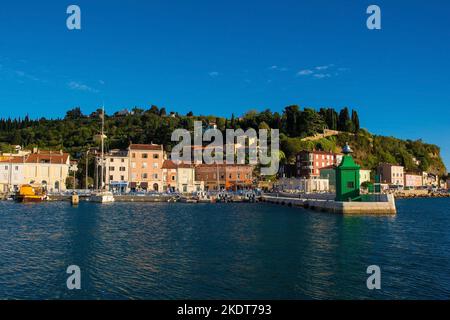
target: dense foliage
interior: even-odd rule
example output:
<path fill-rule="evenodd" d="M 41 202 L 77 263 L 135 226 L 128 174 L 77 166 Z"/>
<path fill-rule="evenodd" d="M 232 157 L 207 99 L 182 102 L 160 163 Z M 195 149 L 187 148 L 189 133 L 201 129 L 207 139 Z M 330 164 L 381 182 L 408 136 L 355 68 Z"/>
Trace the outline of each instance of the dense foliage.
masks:
<path fill-rule="evenodd" d="M 323 108 L 318 111 L 294 105 L 286 107 L 282 113 L 268 111 L 249 111 L 239 118 L 233 115 L 229 118 L 210 116 L 196 116 L 191 112 L 184 116 L 153 106 L 146 110 L 136 107 L 129 112 L 123 111 L 105 117 L 105 125 L 107 137 L 107 149 L 125 148 L 131 143 L 151 143 L 164 144 L 169 152 L 174 144 L 171 140 L 172 131 L 178 128 L 193 130 L 195 120 L 203 121 L 205 127 L 212 123 L 216 124 L 219 130 L 223 131 L 227 128 L 241 128 L 245 130 L 249 128 L 270 128 L 279 129 L 281 148 L 285 156 L 283 161 L 292 163 L 296 153 L 303 149 L 311 150 L 316 149 L 339 152 L 341 147 L 347 140 L 355 150 L 355 157 L 364 167 L 373 168 L 380 162 L 398 163 L 404 165 L 408 171 L 429 170 L 444 175 L 445 168 L 440 157 L 439 147 L 418 141 L 402 140 L 390 137 L 374 136 L 360 128 L 358 113 L 353 109 L 351 113 L 347 107 L 338 112 L 332 108 Z M 99 132 L 101 109 L 89 115 L 84 115 L 79 107 L 66 112 L 64 119 L 48 119 L 31 120 L 28 116 L 23 119 L 0 119 L 0 147 L 3 152 L 10 151 L 10 145 L 20 145 L 25 148 L 37 147 L 51 149 L 62 149 L 71 153 L 74 157 L 79 158 L 88 147 L 97 146 L 92 137 Z M 308 141 L 302 139 L 322 132 L 325 128 L 341 131 L 340 135 Z"/>

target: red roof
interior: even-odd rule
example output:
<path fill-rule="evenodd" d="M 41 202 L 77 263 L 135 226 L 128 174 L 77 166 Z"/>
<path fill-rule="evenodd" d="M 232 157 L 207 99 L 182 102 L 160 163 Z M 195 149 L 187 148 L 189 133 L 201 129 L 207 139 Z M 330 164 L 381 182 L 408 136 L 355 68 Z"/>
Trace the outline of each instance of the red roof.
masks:
<path fill-rule="evenodd" d="M 163 163 L 162 169 L 169 169 L 186 168 L 193 168 L 194 166 L 190 164 L 182 163 L 178 164 L 178 165 L 171 160 L 165 160 Z"/>
<path fill-rule="evenodd" d="M 34 153 L 29 155 L 25 162 L 28 163 L 39 163 L 46 162 L 56 164 L 66 164 L 69 157 L 69 153 L 62 153 L 44 152 L 40 151 L 39 153 Z"/>
<path fill-rule="evenodd" d="M 25 163 L 25 157 L 17 156 L 11 156 L 13 157 L 8 157 L 8 159 L 6 159 L 0 160 L 0 163 Z"/>
<path fill-rule="evenodd" d="M 132 150 L 148 150 L 157 151 L 161 151 L 163 150 L 162 145 L 150 144 L 130 144 L 129 149 Z"/>

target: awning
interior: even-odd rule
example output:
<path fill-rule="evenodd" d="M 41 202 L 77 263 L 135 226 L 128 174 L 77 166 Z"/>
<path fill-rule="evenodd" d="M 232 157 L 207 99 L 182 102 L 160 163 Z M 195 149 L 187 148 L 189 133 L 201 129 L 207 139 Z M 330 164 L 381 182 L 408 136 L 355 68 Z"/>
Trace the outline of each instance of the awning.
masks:
<path fill-rule="evenodd" d="M 148 188 L 148 182 L 141 182 L 140 185 L 141 188 Z"/>
<path fill-rule="evenodd" d="M 123 181 L 112 181 L 111 180 L 110 185 L 117 186 L 127 186 L 128 184 L 127 182 Z"/>
<path fill-rule="evenodd" d="M 130 184 L 130 188 L 136 188 L 137 187 L 137 183 L 135 182 L 131 182 Z"/>

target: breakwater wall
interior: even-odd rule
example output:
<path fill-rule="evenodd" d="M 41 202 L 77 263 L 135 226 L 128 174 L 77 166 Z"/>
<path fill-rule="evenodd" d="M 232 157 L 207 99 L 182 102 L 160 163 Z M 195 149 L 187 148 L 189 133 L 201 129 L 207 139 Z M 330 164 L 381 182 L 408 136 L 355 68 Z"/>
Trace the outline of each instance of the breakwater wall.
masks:
<path fill-rule="evenodd" d="M 307 197 L 302 197 L 303 195 L 296 197 L 289 197 L 276 195 L 270 194 L 272 195 L 264 195 L 261 197 L 261 201 L 271 203 L 289 206 L 295 206 L 313 210 L 333 213 L 355 215 L 395 215 L 397 211 L 395 204 L 395 197 L 391 194 L 387 194 L 373 195 L 376 197 L 365 197 L 364 201 L 344 202 L 340 202 L 332 200 L 317 199 L 313 199 L 312 194 Z"/>

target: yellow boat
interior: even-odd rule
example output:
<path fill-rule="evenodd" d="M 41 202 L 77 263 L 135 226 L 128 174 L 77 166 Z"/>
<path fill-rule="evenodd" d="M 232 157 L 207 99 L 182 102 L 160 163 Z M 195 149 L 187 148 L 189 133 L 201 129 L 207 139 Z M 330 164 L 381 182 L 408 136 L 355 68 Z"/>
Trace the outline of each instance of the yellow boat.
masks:
<path fill-rule="evenodd" d="M 45 200 L 46 196 L 45 192 L 43 192 L 42 188 L 34 187 L 30 185 L 25 185 L 21 186 L 18 193 L 16 197 L 17 201 L 22 202 L 40 202 Z"/>

